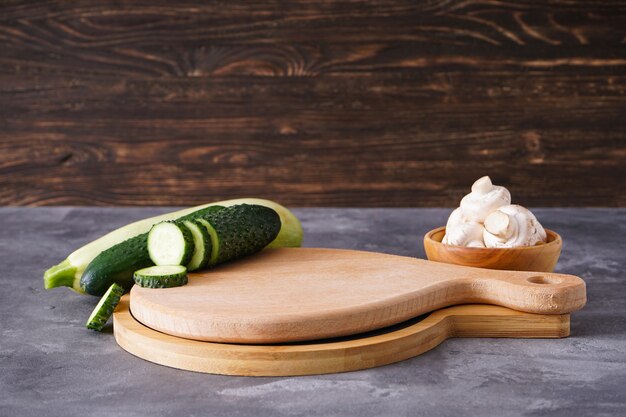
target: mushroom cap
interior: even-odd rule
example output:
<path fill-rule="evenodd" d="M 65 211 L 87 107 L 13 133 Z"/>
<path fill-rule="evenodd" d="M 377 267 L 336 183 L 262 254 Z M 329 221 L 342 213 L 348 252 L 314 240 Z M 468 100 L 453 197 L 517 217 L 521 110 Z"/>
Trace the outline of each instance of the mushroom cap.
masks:
<path fill-rule="evenodd" d="M 467 222 L 468 220 L 464 217 L 460 208 L 460 207 L 454 210 L 450 215 L 446 224 L 446 230 L 451 230 Z"/>
<path fill-rule="evenodd" d="M 479 247 L 485 247 L 483 240 L 484 230 L 483 225 L 477 222 L 473 222 L 469 221 L 458 225 L 453 228 L 449 229 L 446 228 L 446 232 L 441 243 L 458 246 Z"/>
<path fill-rule="evenodd" d="M 490 190 L 484 193 L 472 192 L 463 197 L 461 201 L 460 206 L 463 216 L 470 221 L 479 222 L 484 222 L 485 218 L 492 212 L 503 206 L 509 205 L 511 202 L 511 197 L 510 193 L 505 187 L 493 185 Z"/>
<path fill-rule="evenodd" d="M 533 246 L 540 242 L 546 242 L 547 238 L 546 232 L 533 213 L 525 207 L 518 205 L 505 205 L 496 210 L 509 218 L 508 226 L 503 230 L 496 233 L 492 230 L 483 229 L 483 239 L 486 247 L 494 248 L 505 247 Z M 491 222 L 487 220 L 487 228 Z M 496 216 L 495 212 L 489 216 Z"/>

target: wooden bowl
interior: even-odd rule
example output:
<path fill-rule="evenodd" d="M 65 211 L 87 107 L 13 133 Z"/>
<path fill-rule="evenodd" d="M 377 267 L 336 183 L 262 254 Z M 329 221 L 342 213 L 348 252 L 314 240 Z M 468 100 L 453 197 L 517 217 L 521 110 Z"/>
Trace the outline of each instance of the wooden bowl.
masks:
<path fill-rule="evenodd" d="M 439 227 L 427 233 L 424 237 L 424 245 L 427 258 L 432 261 L 475 267 L 502 270 L 535 271 L 540 272 L 552 272 L 557 264 L 562 248 L 562 238 L 556 232 L 546 229 L 548 243 L 533 246 L 510 248 L 479 248 L 456 246 L 441 243 L 445 233 L 445 227 Z"/>

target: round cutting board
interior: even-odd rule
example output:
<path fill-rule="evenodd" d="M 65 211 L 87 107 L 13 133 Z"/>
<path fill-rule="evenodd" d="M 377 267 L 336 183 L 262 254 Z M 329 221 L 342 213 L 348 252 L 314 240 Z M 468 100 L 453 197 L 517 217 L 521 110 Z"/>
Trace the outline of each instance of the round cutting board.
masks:
<path fill-rule="evenodd" d="M 251 376 L 287 376 L 319 374 L 351 371 L 385 365 L 417 356 L 435 347 L 448 338 L 455 337 L 561 338 L 569 335 L 570 315 L 541 315 L 525 313 L 491 305 L 462 305 L 439 310 L 419 319 L 415 319 L 369 333 L 348 337 L 318 341 L 275 345 L 249 345 L 206 342 L 179 338 L 150 329 L 134 319 L 128 308 L 128 296 L 124 296 L 114 314 L 114 335 L 119 345 L 131 354 L 155 363 L 180 369 L 217 374 Z"/>
<path fill-rule="evenodd" d="M 585 302 L 585 284 L 579 277 L 561 274 L 488 270 L 431 262 L 419 259 L 370 252 L 330 249 L 283 248 L 266 250 L 254 256 L 199 273 L 189 274 L 189 285 L 167 289 L 149 289 L 136 286 L 131 290 L 130 309 L 135 318 L 148 327 L 174 336 L 205 341 L 236 343 L 278 343 L 329 338 L 360 333 L 389 326 L 450 305 L 466 303 L 482 303 L 495 304 L 531 313 L 550 314 L 565 314 L 582 307 Z"/>

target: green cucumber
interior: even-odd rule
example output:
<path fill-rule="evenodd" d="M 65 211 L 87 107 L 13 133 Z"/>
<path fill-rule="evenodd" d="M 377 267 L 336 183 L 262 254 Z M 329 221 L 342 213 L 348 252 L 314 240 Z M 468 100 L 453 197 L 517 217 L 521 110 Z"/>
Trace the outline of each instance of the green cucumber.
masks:
<path fill-rule="evenodd" d="M 192 234 L 194 243 L 194 252 L 187 266 L 188 271 L 192 271 L 205 268 L 209 262 L 212 248 L 211 238 L 207 230 L 203 225 L 198 223 L 199 219 L 194 220 L 187 220 L 182 222 Z"/>
<path fill-rule="evenodd" d="M 200 209 L 180 217 L 173 221 L 180 222 L 194 220 L 198 218 L 202 218 L 215 213 L 223 209 L 225 207 L 215 205 Z"/>
<path fill-rule="evenodd" d="M 85 325 L 88 328 L 97 331 L 101 331 L 104 326 L 109 319 L 124 293 L 124 288 L 114 282 L 104 294 L 92 312 Z"/>
<path fill-rule="evenodd" d="M 45 277 L 45 288 L 51 288 L 64 285 L 79 288 L 79 292 L 83 292 L 94 295 L 102 295 L 114 281 L 128 290 L 133 284 L 133 272 L 137 270 L 154 264 L 150 258 L 147 247 L 148 233 L 144 233 L 117 244 L 102 252 L 92 260 L 80 278 L 77 286 L 75 274 L 65 275 L 62 270 Z M 220 206 L 211 206 L 193 212 L 181 217 L 178 221 L 192 220 L 201 216 L 206 216 L 224 208 Z"/>
<path fill-rule="evenodd" d="M 188 264 L 192 257 L 194 252 L 194 241 L 191 231 L 184 225 L 184 223 L 171 222 L 162 222 L 154 225 L 148 234 L 147 245 L 148 251 L 150 258 L 155 265 L 184 265 Z"/>
<path fill-rule="evenodd" d="M 153 225 L 162 221 L 175 220 L 207 207 L 220 206 L 228 207 L 239 204 L 256 204 L 271 208 L 277 212 L 281 219 L 281 228 L 277 237 L 267 247 L 297 247 L 301 245 L 303 234 L 301 224 L 295 215 L 285 207 L 273 201 L 254 198 L 242 198 L 222 201 L 189 208 L 141 220 L 119 228 L 83 246 L 72 253 L 62 262 L 48 269 L 44 274 L 44 288 L 49 289 L 61 286 L 69 287 L 78 293 L 88 293 L 94 295 L 101 295 L 113 281 L 111 276 L 121 276 L 125 282 L 131 282 L 133 271 L 141 267 L 137 266 L 123 266 L 132 261 L 135 256 L 126 256 L 118 261 L 115 268 L 108 269 L 106 265 L 112 265 L 109 261 L 113 258 L 108 250 L 119 244 L 123 246 L 129 239 L 142 235 L 146 235 Z M 99 285 L 94 285 L 91 281 L 99 281 Z M 93 287 L 97 289 L 93 292 L 87 289 Z"/>
<path fill-rule="evenodd" d="M 146 267 L 153 264 L 149 257 L 146 249 L 147 245 L 147 234 L 142 234 L 112 247 L 98 256 L 89 267 L 87 273 L 83 275 L 80 284 L 83 291 L 93 295 L 101 295 L 109 288 L 112 283 L 117 283 L 125 289 L 129 289 L 133 286 L 132 275 L 132 271 Z"/>
<path fill-rule="evenodd" d="M 188 281 L 187 274 L 187 270 L 184 266 L 178 265 L 161 265 L 159 266 L 154 266 L 135 271 L 134 276 L 134 280 L 136 284 L 142 287 L 153 288 L 171 288 L 186 285 Z"/>
<path fill-rule="evenodd" d="M 280 230 L 281 224 L 280 217 L 274 210 L 264 206 L 256 205 L 241 204 L 236 206 L 228 207 L 221 211 L 202 218 L 197 221 L 204 225 L 211 236 L 213 248 L 209 265 L 213 265 L 237 259 L 260 251 L 275 239 Z"/>

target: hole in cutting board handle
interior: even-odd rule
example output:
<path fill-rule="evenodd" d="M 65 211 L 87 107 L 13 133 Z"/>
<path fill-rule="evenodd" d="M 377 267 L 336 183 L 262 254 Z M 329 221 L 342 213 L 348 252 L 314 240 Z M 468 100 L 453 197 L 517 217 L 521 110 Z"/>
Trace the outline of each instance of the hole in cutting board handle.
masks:
<path fill-rule="evenodd" d="M 536 276 L 532 276 L 528 278 L 527 279 L 528 282 L 535 284 L 559 284 L 561 281 L 561 279 L 552 277 L 549 277 L 537 275 Z"/>

